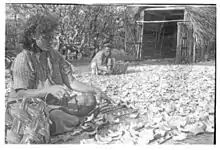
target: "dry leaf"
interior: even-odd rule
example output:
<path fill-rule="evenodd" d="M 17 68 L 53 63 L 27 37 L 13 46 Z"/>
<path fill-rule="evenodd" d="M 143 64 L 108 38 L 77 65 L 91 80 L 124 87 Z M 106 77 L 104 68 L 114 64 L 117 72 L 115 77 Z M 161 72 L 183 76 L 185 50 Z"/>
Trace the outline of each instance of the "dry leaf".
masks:
<path fill-rule="evenodd" d="M 152 140 L 154 139 L 154 134 L 153 129 L 147 129 L 143 130 L 143 131 L 139 133 L 139 138 L 140 136 L 138 143 L 140 140 L 140 145 L 142 143 L 143 144 L 147 144 Z"/>
<path fill-rule="evenodd" d="M 130 118 L 131 118 L 135 119 L 139 117 L 139 113 L 132 113 L 134 114 L 130 114 Z"/>
<path fill-rule="evenodd" d="M 196 135 L 200 133 L 204 133 L 206 130 L 206 125 L 204 123 L 200 122 L 196 122 L 195 124 L 191 124 L 186 126 L 184 129 L 184 131 L 194 133 L 192 134 Z"/>
<path fill-rule="evenodd" d="M 94 114 L 92 113 L 91 115 L 86 118 L 85 122 L 89 122 L 94 119 Z"/>
<path fill-rule="evenodd" d="M 7 142 L 10 144 L 19 144 L 21 140 L 21 136 L 20 136 L 14 132 L 10 130 L 8 131 L 7 132 Z"/>
<path fill-rule="evenodd" d="M 133 114 L 129 117 L 136 119 L 142 119 L 146 121 L 143 128 L 138 132 L 133 132 L 130 127 L 123 125 L 119 127 L 121 128 L 118 132 L 122 131 L 126 133 L 115 143 L 128 143 L 133 144 L 137 142 L 146 144 L 153 140 L 155 135 L 152 130 L 155 130 L 157 135 L 161 135 L 163 137 L 164 132 L 171 134 L 173 129 L 177 130 L 176 136 L 177 140 L 184 139 L 185 134 L 179 134 L 179 131 L 189 132 L 196 135 L 202 132 L 213 132 L 214 122 L 215 86 L 215 66 L 179 65 L 165 65 L 161 66 L 157 65 L 144 65 L 140 66 L 129 66 L 128 71 L 132 71 L 132 73 L 122 75 L 96 76 L 92 76 L 88 73 L 78 74 L 77 79 L 82 82 L 89 83 L 104 90 L 108 96 L 112 98 L 117 104 L 123 102 L 127 104 L 130 103 L 128 107 L 136 108 L 140 109 L 140 114 L 137 118 L 137 114 Z M 104 118 L 111 123 L 120 122 L 110 115 Z M 94 120 L 98 126 L 99 125 L 103 124 L 103 116 L 99 121 L 97 116 Z M 132 129 L 138 128 L 139 124 L 134 124 Z M 93 120 L 91 115 L 87 120 Z M 154 127 L 154 129 L 147 129 L 144 128 Z M 160 143 L 166 139 L 161 138 Z M 137 133 L 141 136 L 137 139 Z M 131 137 L 131 131 L 134 137 Z M 101 137 L 100 139 L 105 139 L 105 137 Z M 8 89 L 9 83 L 6 84 Z M 160 129 L 163 131 L 157 130 L 155 129 Z M 9 80 L 5 79 L 8 83 Z M 108 137 L 106 141 L 108 142 Z"/>
<path fill-rule="evenodd" d="M 112 140 L 112 138 L 110 137 L 103 137 L 97 134 L 96 133 L 95 138 L 98 144 L 107 144 L 111 142 Z"/>
<path fill-rule="evenodd" d="M 187 138 L 187 134 L 185 133 L 181 133 L 176 136 L 172 136 L 174 137 L 172 139 L 176 141 L 181 141 Z"/>
<path fill-rule="evenodd" d="M 164 137 L 166 135 L 167 131 L 161 129 L 157 129 L 154 131 L 155 133 L 154 137 L 155 136 Z"/>
<path fill-rule="evenodd" d="M 167 122 L 169 127 L 172 128 L 180 128 L 182 125 L 184 127 L 185 126 L 187 122 L 187 118 L 185 117 L 178 116 L 174 116 Z"/>
<path fill-rule="evenodd" d="M 214 125 L 209 121 L 203 123 L 206 125 L 206 129 L 205 132 L 212 133 L 214 133 Z"/>
<path fill-rule="evenodd" d="M 113 138 L 114 138 L 118 137 L 122 135 L 122 131 L 113 132 L 112 130 L 108 130 L 109 132 L 108 136 L 109 136 Z"/>
<path fill-rule="evenodd" d="M 80 144 L 93 144 L 97 142 L 93 139 L 84 139 L 80 141 Z"/>

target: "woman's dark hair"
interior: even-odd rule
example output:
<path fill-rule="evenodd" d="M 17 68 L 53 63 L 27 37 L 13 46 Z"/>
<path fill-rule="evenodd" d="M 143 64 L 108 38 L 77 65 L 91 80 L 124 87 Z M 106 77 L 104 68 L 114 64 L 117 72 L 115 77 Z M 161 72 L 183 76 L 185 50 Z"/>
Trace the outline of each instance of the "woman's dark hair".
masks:
<path fill-rule="evenodd" d="M 44 15 L 40 14 L 36 14 L 36 15 L 31 16 L 27 21 L 24 26 L 24 30 L 20 38 L 20 42 L 23 46 L 23 48 L 31 51 L 35 51 L 34 45 L 35 47 L 36 45 L 36 41 L 32 38 L 34 34 L 37 37 L 41 35 L 42 34 L 46 34 L 50 32 L 55 30 L 56 29 L 58 25 L 58 21 L 56 17 L 55 16 L 50 14 Z"/>

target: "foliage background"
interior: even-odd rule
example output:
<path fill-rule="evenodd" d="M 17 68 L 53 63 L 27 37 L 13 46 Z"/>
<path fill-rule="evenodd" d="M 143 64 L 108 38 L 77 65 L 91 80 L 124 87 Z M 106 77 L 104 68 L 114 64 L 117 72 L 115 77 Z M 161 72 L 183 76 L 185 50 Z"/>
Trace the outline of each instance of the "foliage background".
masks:
<path fill-rule="evenodd" d="M 59 5 L 25 4 L 6 4 L 6 50 L 14 50 L 18 51 L 21 50 L 21 46 L 18 43 L 18 39 L 23 27 L 24 22 L 30 15 L 38 13 L 54 13 L 59 19 L 60 25 L 58 31 L 62 40 L 62 44 L 67 44 L 71 46 L 76 50 L 82 52 L 85 56 L 92 55 L 93 52 L 96 52 L 102 48 L 104 42 L 111 42 L 114 47 L 112 48 L 120 49 L 124 49 L 124 45 L 125 29 L 124 31 L 125 22 L 131 22 L 127 16 L 126 10 L 127 11 L 126 7 L 122 5 L 118 6 L 110 5 L 112 6 L 104 5 Z M 126 50 L 129 52 L 132 52 L 132 46 Z M 131 33 L 135 35 L 135 32 Z"/>
<path fill-rule="evenodd" d="M 84 57 L 89 57 L 94 56 L 95 53 L 100 50 L 105 42 L 110 42 L 115 49 L 124 49 L 127 54 L 131 56 L 137 57 L 137 50 L 134 44 L 138 42 L 138 36 L 136 20 L 140 19 L 140 12 L 149 6 L 138 6 L 114 5 L 81 5 L 77 4 L 73 5 L 49 4 L 8 4 L 6 6 L 6 52 L 10 52 L 15 49 L 15 54 L 22 49 L 18 41 L 19 36 L 23 28 L 24 23 L 30 15 L 38 13 L 47 13 L 49 12 L 55 14 L 59 19 L 60 25 L 58 31 L 60 33 L 61 45 L 69 45 L 74 50 L 82 53 Z M 211 49 L 215 49 L 216 29 L 216 7 L 198 7 L 184 6 L 186 9 L 186 19 L 192 23 L 194 31 L 194 37 L 196 42 L 196 46 L 199 52 L 203 53 L 202 55 Z"/>

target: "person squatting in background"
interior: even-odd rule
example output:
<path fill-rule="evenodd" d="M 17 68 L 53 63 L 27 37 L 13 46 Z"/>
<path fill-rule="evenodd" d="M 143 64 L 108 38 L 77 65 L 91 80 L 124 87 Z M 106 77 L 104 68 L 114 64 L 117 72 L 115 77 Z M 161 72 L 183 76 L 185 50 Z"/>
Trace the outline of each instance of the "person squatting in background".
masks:
<path fill-rule="evenodd" d="M 96 75 L 105 74 L 111 74 L 113 73 L 113 69 L 115 64 L 115 58 L 112 58 L 111 55 L 111 47 L 109 43 L 107 44 L 105 44 L 103 49 L 96 54 L 92 60 L 90 65 L 92 74 Z"/>

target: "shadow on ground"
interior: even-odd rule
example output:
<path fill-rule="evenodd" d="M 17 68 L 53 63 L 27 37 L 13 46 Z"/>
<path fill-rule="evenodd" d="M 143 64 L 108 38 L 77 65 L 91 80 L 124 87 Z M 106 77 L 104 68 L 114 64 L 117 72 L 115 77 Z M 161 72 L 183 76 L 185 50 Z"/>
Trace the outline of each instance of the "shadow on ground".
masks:
<path fill-rule="evenodd" d="M 175 63 L 175 59 L 147 59 L 149 60 L 138 61 L 134 61 L 130 62 L 130 66 L 138 66 L 153 65 L 179 65 Z M 215 60 L 208 60 L 210 61 L 205 61 L 196 63 L 188 64 L 179 64 L 182 65 L 195 65 L 210 66 L 215 66 Z"/>
<path fill-rule="evenodd" d="M 155 65 L 159 66 L 170 65 L 178 65 L 176 64 L 175 63 L 175 59 L 157 59 L 153 60 L 137 61 L 130 62 L 129 66 L 135 67 L 136 66 L 140 66 Z M 74 66 L 76 70 L 76 72 L 82 73 L 86 72 L 90 72 L 91 71 L 90 66 L 90 62 L 87 60 L 80 60 L 78 61 L 76 60 L 71 62 Z M 216 60 L 211 60 L 209 61 L 196 63 L 190 65 L 201 66 L 216 66 L 215 61 Z M 137 70 L 129 69 L 127 72 L 127 74 L 131 74 L 141 72 L 141 70 Z M 182 66 L 186 65 L 189 66 L 189 64 L 179 64 Z"/>
<path fill-rule="evenodd" d="M 143 71 L 139 70 L 130 69 L 125 73 L 127 74 L 131 74 L 141 72 Z"/>
<path fill-rule="evenodd" d="M 129 65 L 130 66 L 138 66 L 155 65 L 179 65 L 177 64 L 175 64 L 175 59 L 147 59 L 149 60 L 139 61 L 131 61 Z M 80 72 L 89 72 L 90 70 L 90 66 L 89 68 L 90 62 L 87 58 L 86 60 L 74 60 L 70 62 L 76 67 L 76 69 Z M 208 61 L 200 62 L 192 64 L 179 64 L 182 65 L 182 66 L 187 65 L 188 67 L 188 65 L 205 66 L 215 66 L 216 64 L 215 65 L 215 60 L 210 60 Z M 131 73 L 138 72 L 140 71 L 133 70 L 129 70 L 128 73 Z"/>
<path fill-rule="evenodd" d="M 211 145 L 215 144 L 214 138 L 214 134 L 212 133 L 202 133 L 204 134 L 200 134 L 195 136 L 188 137 L 188 138 L 178 142 L 171 139 L 171 140 L 166 142 L 165 144 L 188 144 L 195 145 L 202 144 Z"/>

